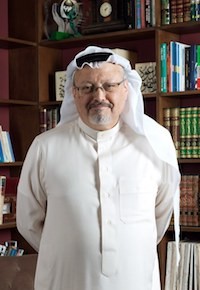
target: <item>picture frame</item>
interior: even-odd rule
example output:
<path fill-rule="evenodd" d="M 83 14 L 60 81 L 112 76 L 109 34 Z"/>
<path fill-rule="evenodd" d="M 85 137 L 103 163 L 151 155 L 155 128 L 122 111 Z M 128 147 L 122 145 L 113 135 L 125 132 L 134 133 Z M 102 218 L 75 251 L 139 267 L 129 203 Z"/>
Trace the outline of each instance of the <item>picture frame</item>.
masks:
<path fill-rule="evenodd" d="M 55 93 L 56 101 L 63 101 L 65 92 L 66 75 L 66 71 L 56 71 L 55 74 Z"/>

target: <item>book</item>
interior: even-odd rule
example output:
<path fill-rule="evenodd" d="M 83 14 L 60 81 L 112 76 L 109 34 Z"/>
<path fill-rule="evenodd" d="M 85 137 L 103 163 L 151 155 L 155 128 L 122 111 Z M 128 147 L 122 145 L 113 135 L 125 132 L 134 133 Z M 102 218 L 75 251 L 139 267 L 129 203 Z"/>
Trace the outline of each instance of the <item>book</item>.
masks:
<path fill-rule="evenodd" d="M 197 76 L 196 87 L 199 91 L 200 87 L 200 45 L 197 45 Z"/>
<path fill-rule="evenodd" d="M 190 48 L 190 65 L 189 63 L 190 67 L 190 90 L 195 90 L 197 87 L 197 46 L 196 44 L 192 44 Z"/>
<path fill-rule="evenodd" d="M 168 0 L 161 0 L 161 24 L 164 25 L 170 24 L 171 19 L 170 18 L 171 14 L 170 16 L 170 8 L 171 2 Z"/>
<path fill-rule="evenodd" d="M 0 256 L 22 256 L 24 253 L 24 249 L 19 248 L 18 246 L 18 242 L 14 240 L 9 240 L 11 241 L 7 241 L 3 244 L 5 245 L 0 244 Z"/>
<path fill-rule="evenodd" d="M 167 43 L 161 43 L 160 49 L 160 53 L 161 57 L 160 55 L 161 61 L 160 68 L 161 72 L 160 70 L 161 82 L 161 92 L 167 92 L 167 62 Z"/>
<path fill-rule="evenodd" d="M 9 132 L 3 130 L 1 124 L 0 126 L 0 141 L 1 145 L 2 153 L 3 157 L 1 157 L 2 162 L 14 162 L 15 160 L 15 158 L 11 141 Z"/>
<path fill-rule="evenodd" d="M 125 49 L 117 48 L 113 48 L 112 51 L 117 54 L 129 60 L 131 64 L 131 65 L 134 69 L 137 59 L 137 53 L 134 51 Z"/>
<path fill-rule="evenodd" d="M 2 143 L 0 139 L 0 163 L 3 162 L 4 162 L 4 157 L 3 152 Z"/>
<path fill-rule="evenodd" d="M 4 200 L 5 196 L 6 184 L 6 176 L 4 176 L 0 175 L 0 224 L 3 224 L 3 212 Z"/>
<path fill-rule="evenodd" d="M 135 65 L 135 69 L 138 73 L 140 76 L 142 80 L 141 91 L 143 93 L 156 93 L 157 89 L 156 70 L 156 62 L 145 62 L 143 63 L 136 63 Z"/>
<path fill-rule="evenodd" d="M 17 189 L 19 178 L 20 177 L 7 177 L 6 180 L 6 185 L 4 203 L 3 218 L 3 222 L 4 224 L 17 221 L 16 220 L 16 211 L 17 193 Z"/>

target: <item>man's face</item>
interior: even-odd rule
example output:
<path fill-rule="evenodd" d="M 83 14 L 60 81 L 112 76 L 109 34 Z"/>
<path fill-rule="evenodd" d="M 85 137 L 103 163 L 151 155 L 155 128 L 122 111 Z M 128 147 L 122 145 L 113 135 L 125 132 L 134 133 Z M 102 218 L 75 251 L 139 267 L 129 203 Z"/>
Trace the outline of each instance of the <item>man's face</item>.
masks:
<path fill-rule="evenodd" d="M 124 78 L 124 74 L 123 70 L 121 66 L 110 63 L 104 62 L 100 68 L 93 68 L 86 66 L 82 69 L 75 72 L 74 78 L 74 82 L 73 93 L 76 106 L 80 116 L 83 122 L 90 127 L 96 130 L 106 130 L 111 128 L 118 122 L 120 114 L 122 113 L 127 98 L 128 90 L 128 82 Z"/>

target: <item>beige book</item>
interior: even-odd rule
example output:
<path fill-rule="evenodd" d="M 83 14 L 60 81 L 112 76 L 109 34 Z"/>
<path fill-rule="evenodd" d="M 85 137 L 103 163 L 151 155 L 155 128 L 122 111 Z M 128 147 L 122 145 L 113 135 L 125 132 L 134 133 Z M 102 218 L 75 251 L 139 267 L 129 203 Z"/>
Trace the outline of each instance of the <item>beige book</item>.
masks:
<path fill-rule="evenodd" d="M 131 50 L 122 49 L 118 48 L 113 48 L 112 51 L 117 54 L 129 60 L 131 64 L 132 68 L 134 68 L 137 60 L 137 53 Z"/>

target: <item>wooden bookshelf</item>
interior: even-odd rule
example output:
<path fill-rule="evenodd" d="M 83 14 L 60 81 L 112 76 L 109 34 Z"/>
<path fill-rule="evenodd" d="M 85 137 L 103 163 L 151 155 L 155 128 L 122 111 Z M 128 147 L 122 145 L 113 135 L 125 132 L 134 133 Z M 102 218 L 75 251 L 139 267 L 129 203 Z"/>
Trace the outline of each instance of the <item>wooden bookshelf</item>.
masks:
<path fill-rule="evenodd" d="M 4 0 L 0 2 L 0 11 L 5 11 L 0 19 L 0 64 L 2 62 L 0 69 L 1 75 L 4 77 L 0 81 L 0 123 L 5 130 L 9 130 L 13 141 L 14 150 L 17 162 L 11 164 L 3 163 L 0 164 L 0 172 L 5 172 L 11 176 L 18 176 L 26 153 L 34 137 L 39 134 L 40 126 L 39 112 L 41 107 L 54 106 L 60 106 L 61 103 L 55 101 L 55 94 L 52 88 L 55 70 L 64 70 L 76 53 L 89 44 L 105 46 L 112 48 L 123 48 L 135 51 L 137 54 L 137 62 L 157 62 L 157 93 L 144 96 L 146 113 L 155 118 L 159 123 L 163 124 L 163 108 L 175 106 L 192 105 L 189 96 L 192 96 L 192 101 L 195 97 L 195 102 L 200 105 L 200 91 L 190 91 L 171 93 L 160 93 L 160 44 L 165 41 L 168 42 L 171 40 L 193 43 L 199 35 L 200 24 L 192 21 L 161 26 L 161 8 L 159 0 L 155 1 L 156 26 L 143 29 L 132 29 L 89 35 L 58 41 L 51 41 L 47 40 L 44 34 L 44 23 L 43 8 L 45 0 Z M 170 228 L 159 247 L 162 286 L 164 290 L 164 285 L 166 254 L 166 243 L 173 237 L 173 233 Z M 179 159 L 181 173 L 188 173 L 194 174 L 200 171 L 199 159 Z M 5 230 L 11 233 L 10 237 L 17 237 L 15 224 L 0 226 L 0 236 Z M 190 227 L 188 228 L 182 227 L 181 232 L 192 238 L 194 233 L 199 233 L 199 228 Z M 146 49 L 148 46 L 148 54 Z"/>

